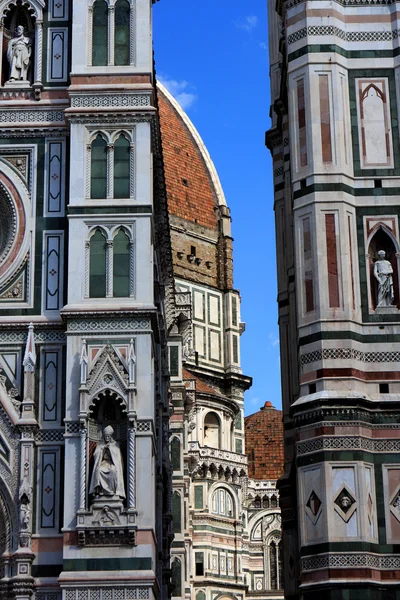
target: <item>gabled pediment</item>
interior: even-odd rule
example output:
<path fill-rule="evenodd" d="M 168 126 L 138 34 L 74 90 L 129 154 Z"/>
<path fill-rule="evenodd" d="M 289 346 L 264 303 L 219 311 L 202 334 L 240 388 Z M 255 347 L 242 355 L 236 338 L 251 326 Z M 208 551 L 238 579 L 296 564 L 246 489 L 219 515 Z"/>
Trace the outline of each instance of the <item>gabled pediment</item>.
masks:
<path fill-rule="evenodd" d="M 88 375 L 85 386 L 86 390 L 92 398 L 97 395 L 100 391 L 107 389 L 125 397 L 130 388 L 129 383 L 129 375 L 125 365 L 119 356 L 111 345 L 107 344 L 96 359 Z"/>

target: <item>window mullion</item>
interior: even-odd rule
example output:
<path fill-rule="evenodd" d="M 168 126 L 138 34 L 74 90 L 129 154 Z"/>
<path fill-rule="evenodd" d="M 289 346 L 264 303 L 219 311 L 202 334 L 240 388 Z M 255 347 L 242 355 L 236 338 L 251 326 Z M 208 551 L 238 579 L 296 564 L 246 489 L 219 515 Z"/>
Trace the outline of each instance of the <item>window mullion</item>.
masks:
<path fill-rule="evenodd" d="M 113 297 L 113 240 L 108 240 L 106 247 L 107 251 L 106 264 L 106 297 L 110 298 Z"/>
<path fill-rule="evenodd" d="M 107 147 L 108 150 L 107 155 L 107 198 L 114 198 L 114 144 L 108 144 Z"/>
<path fill-rule="evenodd" d="M 114 66 L 114 45 L 115 23 L 115 6 L 108 6 L 108 66 Z"/>
<path fill-rule="evenodd" d="M 133 240 L 130 240 L 129 245 L 129 258 L 130 262 L 129 277 L 129 293 L 130 297 L 134 297 L 134 292 L 135 288 L 134 284 L 135 268 L 135 264 L 134 259 L 135 261 L 134 252 L 134 244 Z"/>
<path fill-rule="evenodd" d="M 88 66 L 92 66 L 92 59 L 93 37 L 93 5 L 90 5 L 88 11 L 88 16 L 87 33 L 88 37 L 87 52 L 87 62 Z"/>

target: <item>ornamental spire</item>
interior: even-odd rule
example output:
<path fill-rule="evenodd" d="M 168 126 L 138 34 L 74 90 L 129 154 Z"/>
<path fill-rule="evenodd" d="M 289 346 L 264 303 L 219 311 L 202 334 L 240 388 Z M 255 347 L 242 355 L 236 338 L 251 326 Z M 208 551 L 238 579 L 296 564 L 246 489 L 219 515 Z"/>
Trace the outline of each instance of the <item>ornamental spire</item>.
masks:
<path fill-rule="evenodd" d="M 34 372 L 35 368 L 36 360 L 36 355 L 34 337 L 34 328 L 33 323 L 29 323 L 28 335 L 23 363 L 25 373 L 26 372 Z"/>

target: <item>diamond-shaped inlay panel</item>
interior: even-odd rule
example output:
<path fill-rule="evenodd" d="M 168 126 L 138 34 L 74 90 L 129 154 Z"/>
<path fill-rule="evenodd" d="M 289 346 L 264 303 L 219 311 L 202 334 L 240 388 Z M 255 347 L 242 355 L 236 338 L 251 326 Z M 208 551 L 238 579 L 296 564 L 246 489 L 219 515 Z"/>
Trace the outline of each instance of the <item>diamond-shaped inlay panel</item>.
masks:
<path fill-rule="evenodd" d="M 335 504 L 339 507 L 344 514 L 347 514 L 355 503 L 356 501 L 355 500 L 350 493 L 346 488 L 343 488 L 339 495 L 337 496 L 335 500 Z"/>
<path fill-rule="evenodd" d="M 306 505 L 314 516 L 316 516 L 321 506 L 321 501 L 317 495 L 314 491 L 312 491 L 306 504 Z"/>

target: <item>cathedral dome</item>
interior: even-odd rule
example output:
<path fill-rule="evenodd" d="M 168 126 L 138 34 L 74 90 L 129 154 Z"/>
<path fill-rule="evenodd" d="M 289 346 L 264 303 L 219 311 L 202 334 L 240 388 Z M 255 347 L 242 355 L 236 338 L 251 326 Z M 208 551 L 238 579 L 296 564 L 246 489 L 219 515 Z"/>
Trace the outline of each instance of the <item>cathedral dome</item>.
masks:
<path fill-rule="evenodd" d="M 284 460 L 283 433 L 282 412 L 273 407 L 271 402 L 267 401 L 260 411 L 245 417 L 245 445 L 249 468 L 249 477 L 259 480 L 276 480 L 283 474 Z"/>
<path fill-rule="evenodd" d="M 173 216 L 209 229 L 218 229 L 216 208 L 220 206 L 226 206 L 226 201 L 217 172 L 208 152 L 198 132 L 189 118 L 178 103 L 166 89 L 158 82 L 158 98 L 164 162 L 169 214 Z"/>

